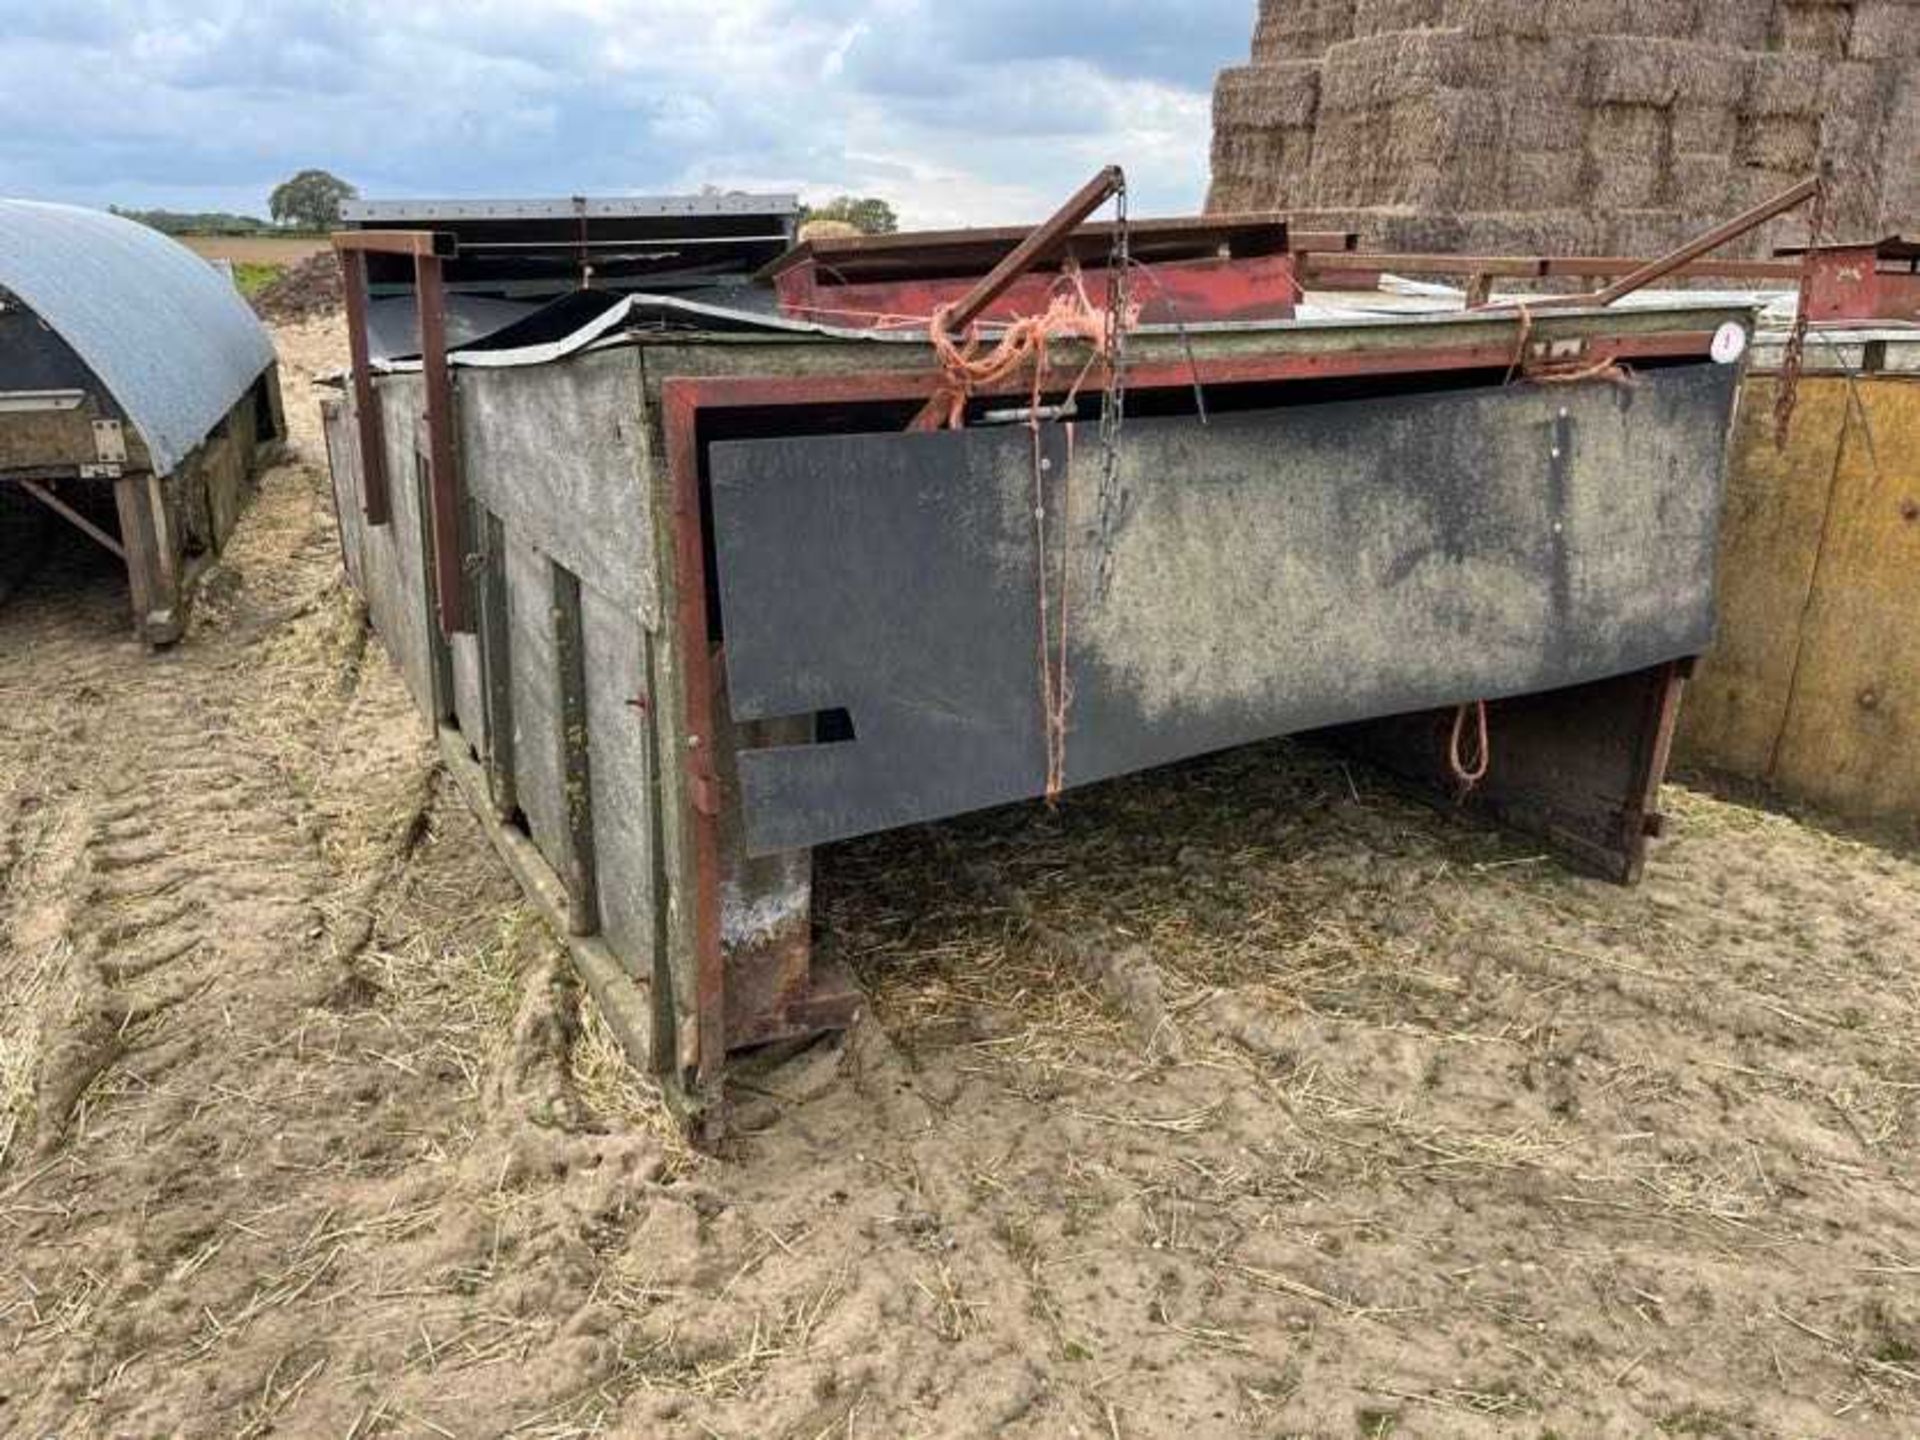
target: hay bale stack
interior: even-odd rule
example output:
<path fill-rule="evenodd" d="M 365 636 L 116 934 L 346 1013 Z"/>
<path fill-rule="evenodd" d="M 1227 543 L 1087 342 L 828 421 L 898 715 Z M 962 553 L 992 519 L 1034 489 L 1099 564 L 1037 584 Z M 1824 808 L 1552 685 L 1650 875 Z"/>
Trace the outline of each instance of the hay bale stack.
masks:
<path fill-rule="evenodd" d="M 1360 230 L 1370 243 L 1472 245 L 1563 253 L 1597 246 L 1636 252 L 1666 247 L 1786 188 L 1825 163 L 1838 182 L 1830 234 L 1920 227 L 1920 0 L 1262 0 L 1254 65 L 1224 73 L 1216 97 L 1214 206 L 1277 205 Z M 1786 219 L 1741 247 L 1749 255 L 1796 234 L 1805 222 Z M 1285 63 L 1268 93 L 1258 75 Z"/>

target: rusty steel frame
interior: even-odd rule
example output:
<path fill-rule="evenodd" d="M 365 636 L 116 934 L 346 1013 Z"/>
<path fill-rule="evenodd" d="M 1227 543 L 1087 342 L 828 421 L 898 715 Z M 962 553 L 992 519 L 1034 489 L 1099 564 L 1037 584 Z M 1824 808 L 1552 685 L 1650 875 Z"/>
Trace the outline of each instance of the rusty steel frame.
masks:
<path fill-rule="evenodd" d="M 728 1018 L 720 894 L 722 791 L 715 757 L 722 724 L 732 722 L 716 713 L 716 656 L 708 623 L 707 536 L 702 504 L 702 418 L 727 411 L 812 408 L 859 402 L 924 403 L 936 394 L 942 378 L 934 371 L 891 371 L 815 377 L 742 376 L 716 377 L 668 376 L 661 381 L 660 402 L 672 513 L 676 601 L 673 619 L 681 652 L 687 751 L 683 763 L 692 814 L 694 880 L 693 915 L 698 1083 L 717 1083 L 727 1051 Z M 1507 342 L 1305 356 L 1277 354 L 1136 363 L 1129 370 L 1130 389 L 1187 390 L 1199 386 L 1292 382 L 1338 378 L 1507 369 L 1515 359 L 1515 344 Z M 1688 331 L 1642 336 L 1589 336 L 1583 355 L 1594 360 L 1695 359 L 1709 354 L 1712 331 Z M 981 390 L 983 396 L 1027 394 L 1028 382 L 1015 378 Z M 827 997 L 815 1020 L 821 1030 L 836 1028 L 836 997 Z M 1662 734 L 1671 734 L 1671 717 L 1661 723 Z"/>
<path fill-rule="evenodd" d="M 1301 246 L 1296 252 L 1306 276 L 1376 275 L 1385 271 L 1413 275 L 1456 275 L 1492 278 L 1538 279 L 1557 278 L 1603 279 L 1629 275 L 1646 264 L 1643 259 L 1617 256 L 1540 256 L 1338 251 L 1325 252 Z M 1782 260 L 1734 259 L 1718 260 L 1702 258 L 1685 263 L 1673 273 L 1684 278 L 1797 281 L 1800 265 Z"/>
<path fill-rule="evenodd" d="M 1525 257 L 1365 254 L 1303 255 L 1304 272 L 1374 273 L 1397 268 L 1412 273 L 1469 275 L 1468 308 L 1508 309 L 1524 304 L 1528 309 L 1580 307 L 1604 308 L 1658 281 L 1678 275 L 1730 278 L 1798 279 L 1802 266 L 1782 267 L 1779 261 L 1705 261 L 1704 257 L 1818 195 L 1823 181 L 1818 176 L 1808 178 L 1651 261 L 1627 261 L 1614 257 Z M 1593 293 L 1507 298 L 1489 305 L 1491 280 L 1496 275 L 1530 278 L 1566 277 L 1599 278 L 1612 274 L 1617 278 Z"/>
<path fill-rule="evenodd" d="M 465 503 L 457 453 L 454 383 L 448 359 L 443 263 L 459 255 L 458 239 L 446 231 L 360 230 L 335 232 L 330 240 L 342 263 L 354 394 L 367 523 L 380 526 L 392 522 L 391 496 L 383 425 L 370 364 L 368 255 L 381 254 L 412 258 L 418 331 L 422 363 L 428 445 L 429 498 L 438 629 L 443 636 L 472 632 L 466 571 Z"/>

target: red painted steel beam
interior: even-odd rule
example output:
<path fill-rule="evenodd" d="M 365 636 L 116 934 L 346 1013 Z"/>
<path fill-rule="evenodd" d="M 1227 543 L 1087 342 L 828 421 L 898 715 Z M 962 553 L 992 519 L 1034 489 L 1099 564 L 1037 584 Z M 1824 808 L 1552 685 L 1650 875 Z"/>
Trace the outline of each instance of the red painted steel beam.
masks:
<path fill-rule="evenodd" d="M 333 248 L 340 253 L 376 253 L 447 259 L 456 258 L 459 252 L 457 239 L 451 232 L 407 230 L 354 230 L 334 232 L 330 237 Z"/>
<path fill-rule="evenodd" d="M 1612 278 L 1630 275 L 1648 263 L 1642 259 L 1607 256 L 1505 256 L 1393 253 L 1307 253 L 1299 256 L 1307 276 L 1390 273 L 1413 275 L 1486 276 L 1509 278 Z M 1727 259 L 1698 259 L 1682 266 L 1672 273 L 1690 278 L 1796 281 L 1800 270 L 1797 263 L 1777 260 Z"/>
<path fill-rule="evenodd" d="M 1162 262 L 1141 268 L 1134 292 L 1142 324 L 1174 324 L 1237 320 L 1277 320 L 1291 318 L 1299 291 L 1293 255 L 1281 253 L 1263 257 Z M 787 270 L 775 281 L 783 314 L 849 328 L 921 330 L 937 309 L 956 302 L 969 282 L 964 279 L 919 277 L 821 285 L 819 268 L 812 262 Z M 987 326 L 1046 311 L 1060 276 L 1032 272 L 1019 278 L 979 318 Z M 1085 272 L 1085 283 L 1093 294 L 1105 286 L 1107 268 L 1090 266 Z"/>
<path fill-rule="evenodd" d="M 366 253 L 352 248 L 338 251 L 342 270 L 357 437 L 360 456 L 364 518 L 369 525 L 387 525 L 391 518 L 390 488 L 382 421 L 371 372 L 367 313 L 369 301 Z"/>
<path fill-rule="evenodd" d="M 1586 301 L 1579 297 L 1568 303 L 1588 303 L 1604 307 L 1673 273 L 1684 265 L 1749 233 L 1763 224 L 1801 205 L 1818 194 L 1822 181 L 1816 176 L 1807 179 L 1610 284 Z"/>
<path fill-rule="evenodd" d="M 707 618 L 707 582 L 701 505 L 698 422 L 703 396 L 701 383 L 670 379 L 662 385 L 662 417 L 672 493 L 677 597 L 675 619 L 681 649 L 686 753 L 668 761 L 683 766 L 691 798 L 695 884 L 692 908 L 695 952 L 696 1080 L 701 1087 L 718 1084 L 726 1056 L 725 967 L 720 908 L 719 786 L 713 750 L 715 733 L 713 661 Z M 659 996 L 654 1003 L 673 1003 L 672 996 Z M 668 1057 L 655 1060 L 663 1069 Z"/>
<path fill-rule="evenodd" d="M 416 298 L 425 395 L 430 475 L 431 519 L 439 623 L 444 636 L 472 631 L 466 600 L 463 495 L 455 440 L 454 393 L 448 358 L 442 261 L 437 255 L 415 252 Z"/>
<path fill-rule="evenodd" d="M 1054 214 L 998 264 L 963 297 L 949 317 L 950 329 L 958 334 L 974 324 L 1016 279 L 1064 245 L 1072 231 L 1124 188 L 1124 174 L 1118 166 L 1108 166 L 1091 179 Z"/>

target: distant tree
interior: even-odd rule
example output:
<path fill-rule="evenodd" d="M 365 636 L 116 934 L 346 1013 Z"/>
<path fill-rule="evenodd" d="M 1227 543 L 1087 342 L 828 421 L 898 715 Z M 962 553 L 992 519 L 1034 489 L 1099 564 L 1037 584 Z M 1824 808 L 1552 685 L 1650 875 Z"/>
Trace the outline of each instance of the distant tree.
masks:
<path fill-rule="evenodd" d="M 358 197 L 358 188 L 323 170 L 307 168 L 277 186 L 269 196 L 269 209 L 274 222 L 314 231 L 330 230 L 338 225 L 343 201 Z"/>
<path fill-rule="evenodd" d="M 261 232 L 269 228 L 266 221 L 257 217 L 221 212 L 177 212 L 165 210 L 143 210 L 110 206 L 110 213 L 147 225 L 170 235 L 196 234 L 239 235 Z"/>
<path fill-rule="evenodd" d="M 859 197 L 840 195 L 818 206 L 802 206 L 800 219 L 803 223 L 813 220 L 833 220 L 850 224 L 864 234 L 893 234 L 899 229 L 896 213 L 888 202 L 876 197 Z"/>

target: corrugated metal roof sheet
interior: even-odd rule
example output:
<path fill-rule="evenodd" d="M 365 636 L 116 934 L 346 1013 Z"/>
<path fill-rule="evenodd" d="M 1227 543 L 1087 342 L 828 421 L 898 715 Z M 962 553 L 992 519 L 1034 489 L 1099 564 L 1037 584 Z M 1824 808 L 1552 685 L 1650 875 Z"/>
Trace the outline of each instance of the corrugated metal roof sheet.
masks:
<path fill-rule="evenodd" d="M 793 216 L 800 210 L 797 193 L 735 193 L 715 194 L 568 198 L 347 200 L 341 206 L 342 221 L 352 224 L 430 223 L 443 221 L 587 218 L 707 217 L 748 215 Z"/>
<path fill-rule="evenodd" d="M 58 334 L 92 370 L 141 434 L 158 473 L 170 473 L 210 432 L 275 357 L 270 338 L 232 284 L 193 252 L 146 226 L 107 213 L 54 204 L 0 199 L 0 287 L 12 292 Z"/>

